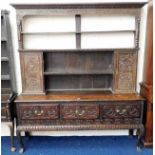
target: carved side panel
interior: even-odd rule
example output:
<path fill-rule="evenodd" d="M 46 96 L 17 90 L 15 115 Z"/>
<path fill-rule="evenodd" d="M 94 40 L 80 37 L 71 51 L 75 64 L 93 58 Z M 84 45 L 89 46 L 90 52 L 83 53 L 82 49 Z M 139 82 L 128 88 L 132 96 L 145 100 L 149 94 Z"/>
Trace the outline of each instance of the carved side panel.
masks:
<path fill-rule="evenodd" d="M 21 58 L 21 62 L 22 80 L 22 93 L 29 94 L 43 94 L 44 92 L 44 88 L 43 81 L 44 83 L 43 68 L 43 58 L 42 53 L 36 52 L 27 52 L 29 53 L 22 52 L 24 53 L 20 53 Z"/>
<path fill-rule="evenodd" d="M 114 92 L 126 93 L 130 93 L 135 92 L 136 88 L 136 79 L 137 61 L 137 53 L 135 52 L 126 52 L 120 51 L 122 52 L 115 52 L 115 67 L 114 84 Z"/>

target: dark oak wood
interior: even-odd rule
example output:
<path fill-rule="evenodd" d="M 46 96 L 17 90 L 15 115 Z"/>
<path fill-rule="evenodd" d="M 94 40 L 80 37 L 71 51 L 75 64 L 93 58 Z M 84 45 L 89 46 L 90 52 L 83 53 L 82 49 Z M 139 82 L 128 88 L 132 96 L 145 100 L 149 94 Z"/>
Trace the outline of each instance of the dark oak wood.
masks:
<path fill-rule="evenodd" d="M 153 147 L 153 5 L 152 3 L 154 2 L 150 2 L 149 4 L 148 17 L 147 34 L 146 43 L 146 50 L 144 70 L 144 75 L 143 82 L 141 85 L 141 94 L 145 97 L 147 101 L 146 112 L 145 130 L 144 143 L 145 147 Z"/>
<path fill-rule="evenodd" d="M 43 64 L 42 53 L 36 52 L 38 53 L 33 53 L 33 52 L 31 53 L 20 53 L 21 62 L 22 72 L 22 89 L 23 93 L 32 94 L 44 94 L 44 87 L 43 83 L 44 79 L 43 72 Z"/>
<path fill-rule="evenodd" d="M 80 94 L 82 93 L 76 94 L 61 94 L 59 93 L 55 94 L 51 93 L 47 95 L 21 95 L 17 97 L 15 102 L 18 103 L 25 102 L 40 102 L 45 101 L 43 102 L 62 101 L 75 101 L 79 100 L 84 101 L 123 101 L 127 100 L 129 101 L 146 100 L 138 94 L 106 94 L 97 94 L 99 93 L 93 94 Z"/>
<path fill-rule="evenodd" d="M 41 104 L 29 104 L 31 105 L 24 104 L 20 105 L 20 106 L 19 110 L 20 108 L 19 115 L 20 119 L 25 120 L 39 120 L 37 119 L 45 120 L 58 119 L 59 117 L 59 108 L 58 104 L 47 104 L 47 102 L 44 106 L 44 104 L 39 105 Z"/>
<path fill-rule="evenodd" d="M 128 130 L 138 129 L 138 140 L 137 147 L 141 148 L 141 140 L 144 132 L 143 119 L 144 103 L 145 99 L 136 93 L 137 53 L 138 55 L 139 45 L 140 9 L 145 3 L 88 3 L 84 4 L 44 4 L 46 5 L 29 4 L 25 5 L 13 4 L 17 11 L 17 20 L 18 34 L 19 50 L 21 57 L 22 81 L 23 88 L 22 93 L 15 101 L 17 110 L 17 133 L 21 147 L 21 152 L 23 152 L 24 148 L 20 134 L 21 131 L 41 131 L 64 130 L 93 130 L 116 129 L 130 129 Z M 82 17 L 84 15 L 89 15 L 90 17 L 97 14 L 104 14 L 113 9 L 117 15 L 123 14 L 135 16 L 135 30 L 130 31 L 134 36 L 134 48 L 123 48 L 93 49 L 81 49 L 81 35 L 99 33 L 120 33 L 130 32 L 126 30 L 120 31 L 81 31 Z M 26 35 L 43 35 L 61 34 L 61 32 L 37 32 L 28 33 L 23 30 L 24 18 L 31 15 L 36 16 L 64 15 L 63 16 L 71 15 L 75 17 L 75 32 L 62 32 L 65 35 L 71 34 L 75 35 L 75 41 L 76 49 L 45 49 L 25 49 L 23 37 Z"/>
<path fill-rule="evenodd" d="M 72 104 L 65 104 L 61 105 L 60 111 L 61 119 L 65 119 L 66 120 L 70 119 L 72 120 L 76 119 L 75 120 L 79 119 L 80 120 L 82 119 L 91 120 L 99 118 L 99 105 L 95 105 L 94 103 L 90 104 L 92 103 L 88 104 L 82 103 L 77 104 L 73 102 Z"/>
<path fill-rule="evenodd" d="M 84 95 L 80 94 L 64 95 L 65 94 L 59 95 L 54 95 L 26 96 L 28 95 L 19 96 L 16 101 L 18 118 L 18 126 L 22 126 L 26 124 L 29 125 L 50 125 L 51 123 L 55 126 L 56 125 L 61 125 L 63 130 L 64 125 L 68 125 L 87 124 L 87 123 L 92 124 L 96 123 L 107 124 L 128 124 L 129 128 L 131 124 L 141 124 L 143 120 L 143 108 L 144 98 L 138 95 L 134 94 L 121 95 L 111 94 L 105 94 L 107 95 L 99 94 L 88 94 Z"/>
<path fill-rule="evenodd" d="M 78 48 L 76 49 L 81 48 L 81 16 L 80 15 L 76 15 L 75 17 L 76 27 L 76 48 Z"/>
<path fill-rule="evenodd" d="M 137 67 L 137 53 L 135 52 L 126 52 L 126 53 L 122 51 L 121 52 L 117 51 L 119 52 L 115 52 L 115 69 L 114 86 L 114 91 L 118 93 L 118 92 L 123 93 L 130 93 L 135 92 L 136 87 L 136 83 Z"/>

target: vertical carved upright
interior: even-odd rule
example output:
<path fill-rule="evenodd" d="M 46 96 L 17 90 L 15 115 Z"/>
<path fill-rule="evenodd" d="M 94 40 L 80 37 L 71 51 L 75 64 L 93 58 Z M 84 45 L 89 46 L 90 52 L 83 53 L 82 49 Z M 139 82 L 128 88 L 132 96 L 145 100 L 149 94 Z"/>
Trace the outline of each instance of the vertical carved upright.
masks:
<path fill-rule="evenodd" d="M 137 60 L 137 53 L 132 51 L 133 52 L 127 52 L 123 51 L 119 52 L 115 52 L 115 66 L 114 83 L 114 92 L 129 93 L 135 92 L 136 82 L 136 78 Z"/>
<path fill-rule="evenodd" d="M 17 11 L 17 27 L 18 39 L 18 43 L 19 49 L 22 49 L 23 47 L 23 37 L 22 33 L 23 29 L 23 15 L 21 14 Z"/>
<path fill-rule="evenodd" d="M 135 48 L 139 48 L 139 38 L 140 24 L 140 17 L 138 16 L 136 16 L 135 21 L 135 29 L 136 27 L 135 35 Z"/>
<path fill-rule="evenodd" d="M 38 52 L 31 52 L 25 53 L 27 52 L 21 52 L 20 55 L 21 59 L 21 63 L 22 79 L 22 93 L 27 94 L 44 94 L 44 86 L 43 81 L 44 83 L 43 68 L 43 62 L 42 53 Z"/>

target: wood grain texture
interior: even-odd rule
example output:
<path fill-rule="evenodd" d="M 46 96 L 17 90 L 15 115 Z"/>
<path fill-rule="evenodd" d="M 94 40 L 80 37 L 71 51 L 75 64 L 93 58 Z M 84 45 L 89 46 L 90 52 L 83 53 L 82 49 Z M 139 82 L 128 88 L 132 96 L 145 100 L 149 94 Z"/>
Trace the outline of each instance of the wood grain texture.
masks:
<path fill-rule="evenodd" d="M 51 16 L 49 15 L 56 16 L 63 15 L 76 16 L 76 44 L 77 49 L 63 49 L 59 50 L 53 49 L 45 50 L 27 50 L 20 47 L 23 88 L 23 94 L 19 96 L 15 102 L 17 107 L 17 132 L 20 136 L 20 131 L 41 131 L 64 130 L 88 130 L 121 129 L 139 129 L 139 145 L 141 140 L 144 127 L 142 123 L 143 117 L 143 107 L 145 99 L 135 92 L 137 63 L 137 54 L 139 38 L 139 23 L 136 23 L 136 30 L 131 32 L 135 34 L 135 43 L 136 47 L 125 49 L 80 49 L 81 45 L 80 42 L 81 21 L 80 17 L 89 15 L 89 16 L 109 14 L 112 15 L 120 15 L 120 14 L 139 17 L 140 9 L 145 3 L 97 3 L 91 4 L 67 4 L 29 5 L 13 5 L 17 10 L 17 20 L 20 30 L 23 26 L 19 24 L 25 16 Z M 23 41 L 20 34 L 25 35 L 23 31 L 19 32 L 19 43 Z M 38 95 L 44 92 L 44 86 L 47 93 L 46 95 Z M 23 147 L 21 137 L 19 136 L 21 146 L 21 150 Z M 45 71 L 43 68 L 43 61 L 44 63 Z M 105 88 L 110 93 L 106 93 Z M 44 81 L 44 75 L 45 77 L 45 84 Z M 76 93 L 75 90 L 79 90 Z"/>
<path fill-rule="evenodd" d="M 46 126 L 44 125 L 25 125 L 27 126 L 23 125 L 19 125 L 17 128 L 17 131 L 56 131 L 67 130 L 65 131 L 74 130 L 97 130 L 95 129 L 100 130 L 112 130 L 125 129 L 129 128 L 127 129 L 142 129 L 145 127 L 141 124 L 129 124 L 131 125 L 126 124 L 112 125 L 113 124 L 107 125 L 99 123 L 95 123 L 97 124 L 91 124 L 85 125 L 87 124 L 83 125 L 84 124 L 70 125 L 71 126 L 67 125 L 63 124 L 64 125 L 59 124 L 61 125 L 53 125 L 49 126 L 51 125 Z"/>
<path fill-rule="evenodd" d="M 2 122 L 8 122 L 9 121 L 10 123 L 11 119 L 11 114 L 10 107 L 10 103 L 3 103 L 2 101 L 1 106 L 1 118 Z"/>
<path fill-rule="evenodd" d="M 83 94 L 79 93 L 73 94 L 75 93 L 67 94 L 55 93 L 50 93 L 46 95 L 19 95 L 16 100 L 15 102 L 18 103 L 27 102 L 25 103 L 34 102 L 42 102 L 42 101 L 46 102 L 55 101 L 59 102 L 61 101 L 65 102 L 70 101 L 128 101 L 126 100 L 130 101 L 145 100 L 145 99 L 138 94 L 103 94 L 95 93 L 97 94 L 92 93 L 88 94 L 89 93 Z"/>
<path fill-rule="evenodd" d="M 39 104 L 35 103 L 37 104 L 26 105 L 28 104 L 23 104 L 18 107 L 19 111 L 18 112 L 19 116 L 18 117 L 23 120 L 37 120 L 42 119 L 40 120 L 58 119 L 59 117 L 59 108 L 58 104 L 48 104 L 46 103 L 45 105 L 41 104 Z"/>
<path fill-rule="evenodd" d="M 18 121 L 18 125 L 50 125 L 50 124 L 57 125 L 66 125 L 71 126 L 69 125 L 88 124 L 92 124 L 96 123 L 107 124 L 107 125 L 112 124 L 142 124 L 143 110 L 143 102 L 139 101 L 134 101 L 114 102 L 105 101 L 107 102 L 88 102 L 82 102 L 79 101 L 75 102 L 71 102 L 69 105 L 69 102 L 65 103 L 66 102 L 60 102 L 56 104 L 55 103 L 55 102 L 44 103 L 44 102 L 38 104 L 37 101 L 35 104 L 34 102 L 29 104 L 25 103 L 18 103 L 17 105 Z M 60 108 L 60 114 L 59 111 L 59 106 Z"/>
<path fill-rule="evenodd" d="M 22 53 L 20 54 L 21 62 L 22 81 L 22 93 L 27 94 L 44 94 L 44 87 L 43 66 L 43 62 L 42 53 L 35 53 L 31 52 L 33 53 Z"/>
<path fill-rule="evenodd" d="M 114 85 L 114 92 L 127 93 L 131 93 L 136 91 L 136 80 L 137 62 L 137 53 L 135 52 L 129 52 L 127 53 L 121 52 L 117 51 L 119 52 L 115 52 L 115 68 Z"/>
<path fill-rule="evenodd" d="M 90 104 L 84 104 L 80 103 L 80 105 L 77 101 L 77 104 L 65 104 L 61 105 L 61 108 L 60 112 L 62 120 L 63 119 L 87 119 L 85 120 L 93 119 L 97 119 L 99 116 L 99 105 L 93 104 L 94 103 Z"/>
<path fill-rule="evenodd" d="M 108 104 L 106 104 L 101 107 L 102 117 L 103 118 L 108 118 L 106 117 L 113 118 L 131 118 L 135 117 L 140 118 L 141 114 L 141 107 L 142 105 L 136 102 L 125 102 L 123 105 L 122 102 L 116 102 L 115 105 L 113 101 L 113 103 L 108 102 Z"/>

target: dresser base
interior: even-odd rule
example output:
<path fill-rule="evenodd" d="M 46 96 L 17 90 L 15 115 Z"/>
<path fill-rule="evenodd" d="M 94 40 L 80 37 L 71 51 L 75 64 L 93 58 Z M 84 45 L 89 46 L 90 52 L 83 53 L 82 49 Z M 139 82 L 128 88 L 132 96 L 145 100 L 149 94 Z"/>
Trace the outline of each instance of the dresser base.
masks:
<path fill-rule="evenodd" d="M 122 124 L 116 125 L 105 125 L 98 123 L 98 124 L 80 125 L 58 125 L 44 126 L 40 125 L 34 126 L 26 125 L 28 126 L 23 125 L 19 125 L 17 128 L 17 136 L 20 144 L 20 148 L 19 153 L 23 153 L 25 149 L 24 150 L 24 145 L 22 140 L 21 133 L 22 131 L 26 132 L 37 131 L 67 131 L 88 130 L 112 130 L 129 129 L 129 131 L 132 131 L 133 129 L 137 129 L 138 142 L 137 143 L 137 149 L 138 151 L 141 150 L 142 146 L 143 146 L 142 139 L 144 132 L 144 128 L 143 124 L 134 124 L 126 125 Z"/>
<path fill-rule="evenodd" d="M 133 135 L 133 130 L 137 129 L 137 133 L 138 139 L 137 148 L 139 151 L 142 146 L 142 139 L 144 131 L 143 121 L 143 116 L 144 98 L 143 98 L 137 94 L 75 94 L 49 94 L 47 95 L 39 95 L 33 96 L 20 95 L 15 101 L 17 109 L 17 134 L 20 144 L 20 153 L 24 152 L 24 147 L 21 136 L 22 131 L 26 132 L 37 131 L 64 131 L 87 130 L 120 130 L 129 129 L 129 136 Z"/>

